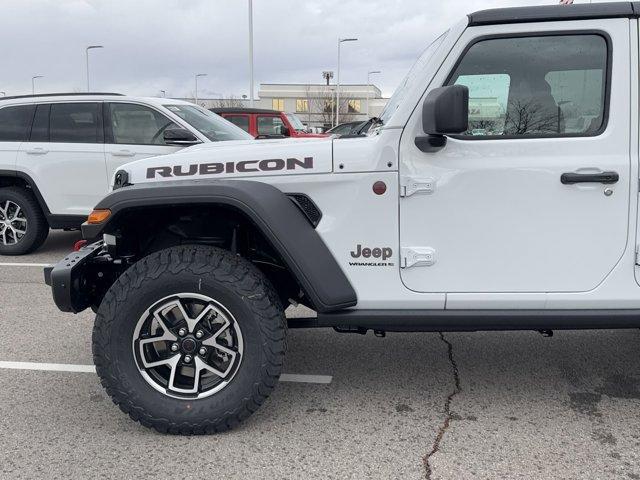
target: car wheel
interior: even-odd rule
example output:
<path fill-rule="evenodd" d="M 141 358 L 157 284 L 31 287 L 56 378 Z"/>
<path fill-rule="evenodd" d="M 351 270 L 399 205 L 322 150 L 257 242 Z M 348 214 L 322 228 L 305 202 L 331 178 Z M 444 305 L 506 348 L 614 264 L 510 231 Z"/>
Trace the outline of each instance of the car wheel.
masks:
<path fill-rule="evenodd" d="M 99 307 L 93 332 L 93 352 L 96 369 L 103 385 L 115 404 L 135 421 L 164 433 L 183 434 L 199 434 L 219 432 L 232 428 L 258 409 L 277 383 L 284 361 L 286 326 L 283 308 L 276 293 L 265 276 L 250 262 L 219 248 L 200 246 L 179 246 L 153 253 L 134 264 L 111 287 Z"/>
<path fill-rule="evenodd" d="M 48 224 L 37 202 L 31 193 L 20 187 L 0 188 L 0 255 L 21 255 L 29 253 L 39 248 L 47 238 L 49 230 Z"/>

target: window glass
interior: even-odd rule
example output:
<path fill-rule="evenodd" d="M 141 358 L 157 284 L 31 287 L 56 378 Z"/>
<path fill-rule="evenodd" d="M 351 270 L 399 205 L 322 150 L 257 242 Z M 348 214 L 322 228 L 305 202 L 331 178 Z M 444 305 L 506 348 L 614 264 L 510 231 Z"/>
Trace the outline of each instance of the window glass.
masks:
<path fill-rule="evenodd" d="M 289 122 L 293 128 L 297 131 L 306 131 L 306 127 L 305 126 L 299 118 L 294 114 L 285 114 Z"/>
<path fill-rule="evenodd" d="M 165 108 L 178 116 L 212 141 L 245 140 L 254 138 L 241 129 L 231 124 L 218 115 L 210 111 L 195 105 L 183 104 L 178 104 L 174 105 L 164 105 Z"/>
<path fill-rule="evenodd" d="M 153 109 L 142 105 L 123 103 L 110 103 L 110 119 L 114 144 L 165 145 L 163 134 L 166 129 L 175 128 L 181 128 L 172 121 L 172 120 Z"/>
<path fill-rule="evenodd" d="M 99 143 L 99 105 L 96 103 L 70 103 L 68 104 L 52 104 L 50 115 L 50 142 L 75 143 Z"/>
<path fill-rule="evenodd" d="M 222 117 L 224 118 L 238 127 L 242 129 L 247 132 L 249 131 L 249 117 L 245 115 L 230 115 Z"/>
<path fill-rule="evenodd" d="M 273 110 L 284 111 L 284 99 L 281 99 L 275 98 L 273 99 L 272 100 L 272 108 Z"/>
<path fill-rule="evenodd" d="M 309 110 L 308 100 L 306 99 L 297 99 L 296 102 L 296 112 L 308 112 Z"/>
<path fill-rule="evenodd" d="M 284 124 L 282 120 L 278 117 L 274 116 L 257 116 L 257 125 L 258 135 L 283 135 Z"/>
<path fill-rule="evenodd" d="M 595 134 L 602 128 L 604 118 L 607 59 L 607 45 L 604 37 L 593 34 L 584 34 L 490 39 L 478 42 L 469 49 L 453 74 L 449 83 L 465 85 L 469 88 L 469 129 L 465 135 L 488 136 L 566 135 Z"/>
<path fill-rule="evenodd" d="M 32 105 L 23 105 L 21 106 L 11 106 L 0 108 L 0 141 L 11 142 L 13 141 L 18 142 L 27 140 L 31 126 L 35 107 Z"/>
<path fill-rule="evenodd" d="M 348 101 L 348 113 L 359 113 L 361 110 L 361 106 L 360 108 L 361 103 L 359 99 L 351 99 L 349 100 Z"/>

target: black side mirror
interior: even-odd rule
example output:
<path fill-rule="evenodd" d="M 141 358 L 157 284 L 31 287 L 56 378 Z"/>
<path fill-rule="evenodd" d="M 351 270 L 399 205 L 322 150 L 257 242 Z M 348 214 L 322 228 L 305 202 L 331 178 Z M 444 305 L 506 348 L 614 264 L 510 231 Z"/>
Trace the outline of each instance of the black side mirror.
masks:
<path fill-rule="evenodd" d="M 279 131 L 280 129 L 280 135 L 285 136 L 290 136 L 290 133 L 289 128 L 284 125 L 281 125 Z"/>
<path fill-rule="evenodd" d="M 165 130 L 163 134 L 164 141 L 166 145 L 187 146 L 196 144 L 200 142 L 194 134 L 188 130 L 183 128 L 174 128 Z"/>
<path fill-rule="evenodd" d="M 436 151 L 446 146 L 446 135 L 460 134 L 468 130 L 469 92 L 468 87 L 460 85 L 453 85 L 433 89 L 428 94 L 423 104 L 422 117 L 423 130 L 426 136 L 418 136 L 415 140 L 415 144 L 421 151 L 428 152 Z"/>

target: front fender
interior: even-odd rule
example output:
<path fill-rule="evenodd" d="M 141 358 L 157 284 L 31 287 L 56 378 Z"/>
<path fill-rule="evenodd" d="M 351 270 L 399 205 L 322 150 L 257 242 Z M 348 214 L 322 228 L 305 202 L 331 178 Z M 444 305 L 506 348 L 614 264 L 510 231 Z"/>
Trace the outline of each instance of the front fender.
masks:
<path fill-rule="evenodd" d="M 192 204 L 214 204 L 232 207 L 241 211 L 253 222 L 279 254 L 310 300 L 315 309 L 320 312 L 328 312 L 354 306 L 357 302 L 356 293 L 330 251 L 303 213 L 284 193 L 272 185 L 261 182 L 244 180 L 185 180 L 170 182 L 156 182 L 133 185 L 113 191 L 97 205 L 95 209 L 109 209 L 112 213 L 108 220 L 101 224 L 83 224 L 82 229 L 84 239 L 92 240 L 112 231 L 122 213 L 130 209 L 167 205 L 172 206 Z"/>

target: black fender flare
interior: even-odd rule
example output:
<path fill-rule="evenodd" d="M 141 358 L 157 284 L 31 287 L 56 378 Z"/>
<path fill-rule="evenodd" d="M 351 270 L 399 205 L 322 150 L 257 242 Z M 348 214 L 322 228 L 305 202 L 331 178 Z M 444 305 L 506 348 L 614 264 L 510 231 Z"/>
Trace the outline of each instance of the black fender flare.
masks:
<path fill-rule="evenodd" d="M 246 215 L 258 228 L 279 254 L 318 312 L 329 312 L 354 306 L 357 302 L 357 296 L 351 284 L 323 240 L 300 209 L 281 191 L 272 185 L 263 182 L 244 180 L 185 180 L 181 181 L 154 182 L 132 185 L 116 190 L 99 202 L 95 209 L 109 209 L 112 215 L 102 224 L 83 224 L 82 229 L 84 239 L 94 239 L 105 233 L 110 233 L 109 225 L 114 225 L 119 215 L 125 210 L 164 205 L 217 204 L 236 208 Z"/>

